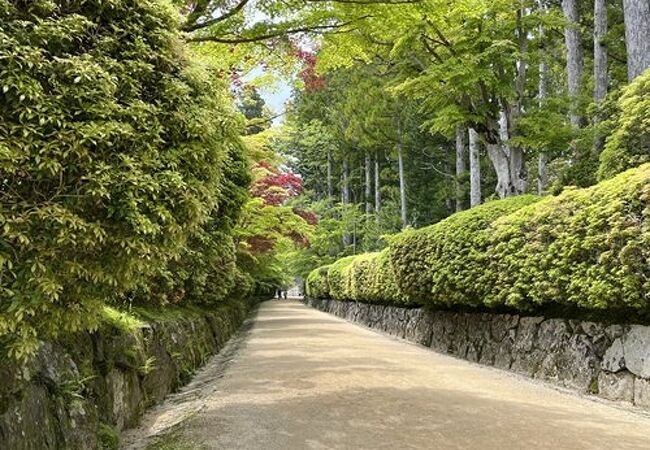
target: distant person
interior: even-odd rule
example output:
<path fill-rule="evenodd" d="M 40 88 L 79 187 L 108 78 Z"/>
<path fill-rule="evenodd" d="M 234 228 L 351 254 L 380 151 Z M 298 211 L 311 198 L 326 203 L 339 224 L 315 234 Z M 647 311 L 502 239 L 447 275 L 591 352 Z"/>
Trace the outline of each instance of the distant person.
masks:
<path fill-rule="evenodd" d="M 283 292 L 283 296 L 285 300 L 287 299 L 288 295 L 288 294 L 287 290 L 284 290 Z"/>
<path fill-rule="evenodd" d="M 282 291 L 279 287 L 277 290 L 276 288 L 276 293 L 275 298 L 280 299 L 282 298 Z"/>

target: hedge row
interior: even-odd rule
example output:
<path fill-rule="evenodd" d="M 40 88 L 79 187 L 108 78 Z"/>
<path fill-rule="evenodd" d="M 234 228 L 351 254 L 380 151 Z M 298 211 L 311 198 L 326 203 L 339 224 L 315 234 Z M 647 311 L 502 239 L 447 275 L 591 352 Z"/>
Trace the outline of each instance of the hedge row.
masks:
<path fill-rule="evenodd" d="M 607 179 L 630 168 L 636 167 L 644 163 L 650 162 L 650 69 L 645 72 L 624 88 L 621 96 L 617 102 L 617 109 L 614 113 L 614 119 L 609 119 L 614 129 L 607 139 L 605 148 L 600 156 L 600 164 L 597 177 L 602 180 Z"/>
<path fill-rule="evenodd" d="M 569 189 L 557 196 L 542 198 L 524 196 L 491 202 L 457 214 L 427 228 L 406 231 L 395 236 L 383 252 L 345 258 L 311 273 L 307 281 L 308 296 L 396 304 L 430 305 L 507 306 L 526 311 L 550 303 L 593 309 L 624 308 L 645 309 L 650 302 L 650 163 L 587 189 Z"/>
<path fill-rule="evenodd" d="M 220 81 L 211 70 L 195 60 L 182 42 L 177 9 L 164 0 L 112 1 L 94 0 L 0 1 L 0 353 L 22 358 L 34 352 L 40 339 L 97 326 L 98 312 L 105 301 L 115 304 L 158 298 L 163 302 L 219 302 L 245 276 L 235 269 L 232 228 L 245 198 L 250 175 L 239 137 L 240 120 L 232 108 L 227 81 Z"/>

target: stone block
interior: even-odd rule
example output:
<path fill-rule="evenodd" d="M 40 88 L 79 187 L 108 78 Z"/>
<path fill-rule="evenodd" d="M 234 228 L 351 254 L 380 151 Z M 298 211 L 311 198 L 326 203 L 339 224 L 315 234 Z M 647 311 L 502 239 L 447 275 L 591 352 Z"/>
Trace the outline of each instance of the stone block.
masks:
<path fill-rule="evenodd" d="M 614 373 L 618 372 L 626 367 L 625 363 L 625 359 L 623 343 L 621 338 L 616 338 L 610 346 L 605 352 L 602 362 L 602 368 L 607 371 Z"/>
<path fill-rule="evenodd" d="M 646 409 L 650 408 L 650 380 L 636 377 L 634 381 L 634 398 L 633 400 L 635 405 Z"/>
<path fill-rule="evenodd" d="M 625 360 L 625 366 L 630 372 L 642 378 L 650 378 L 650 327 L 636 325 L 630 327 L 629 331 L 623 336 L 623 352 Z"/>
<path fill-rule="evenodd" d="M 622 371 L 617 373 L 613 373 L 601 371 L 598 377 L 598 395 L 603 398 L 610 400 L 632 402 L 634 395 L 634 376 L 630 373 L 626 371 Z"/>

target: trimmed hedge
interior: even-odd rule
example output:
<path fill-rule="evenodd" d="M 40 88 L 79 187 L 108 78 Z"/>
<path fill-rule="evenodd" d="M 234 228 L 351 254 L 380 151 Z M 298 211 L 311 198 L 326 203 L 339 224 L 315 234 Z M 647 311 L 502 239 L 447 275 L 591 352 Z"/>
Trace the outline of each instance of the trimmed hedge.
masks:
<path fill-rule="evenodd" d="M 600 156 L 600 163 L 598 174 L 600 180 L 607 179 L 630 168 L 636 167 L 644 163 L 650 162 L 650 70 L 647 70 L 624 89 L 623 94 L 618 101 L 618 116 L 614 123 L 615 128 L 613 132 L 608 138 L 604 149 Z"/>
<path fill-rule="evenodd" d="M 422 229 L 404 232 L 395 237 L 390 245 L 391 259 L 400 290 L 409 300 L 420 303 L 429 302 L 444 304 L 466 303 L 481 304 L 483 292 L 475 282 L 477 273 L 483 271 L 486 264 L 486 250 L 491 232 L 489 228 L 491 223 L 498 218 L 538 201 L 539 197 L 526 195 L 490 202 L 454 215 L 438 223 Z"/>
<path fill-rule="evenodd" d="M 568 189 L 558 196 L 542 198 L 523 196 L 488 203 L 460 213 L 429 227 L 403 232 L 393 238 L 384 252 L 345 258 L 330 266 L 317 269 L 307 279 L 310 296 L 396 304 L 488 306 L 508 306 L 524 311 L 549 303 L 572 306 L 594 310 L 626 308 L 646 309 L 650 300 L 650 163 L 587 189 Z"/>
<path fill-rule="evenodd" d="M 492 226 L 489 247 L 485 257 L 489 264 L 476 280 L 484 289 L 484 302 L 491 304 L 503 304 L 521 309 L 528 309 L 544 303 L 560 303 L 591 309 L 631 308 L 646 309 L 650 300 L 650 163 L 587 189 L 573 189 L 497 220 Z"/>
<path fill-rule="evenodd" d="M 306 295 L 313 298 L 330 298 L 327 274 L 330 266 L 326 265 L 318 268 L 310 272 L 306 280 Z"/>

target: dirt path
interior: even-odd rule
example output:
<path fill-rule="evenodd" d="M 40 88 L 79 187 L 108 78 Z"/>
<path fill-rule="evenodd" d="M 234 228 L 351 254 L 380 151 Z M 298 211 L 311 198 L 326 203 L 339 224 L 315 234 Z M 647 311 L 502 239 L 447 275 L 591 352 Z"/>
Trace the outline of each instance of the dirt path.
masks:
<path fill-rule="evenodd" d="M 565 449 L 650 449 L 650 418 L 645 416 L 562 392 L 508 373 L 481 367 L 383 336 L 291 301 L 272 301 L 262 305 L 250 331 L 243 337 L 227 368 L 218 374 L 203 372 L 203 394 L 193 398 L 200 403 L 181 427 L 152 448 L 171 449 Z"/>

